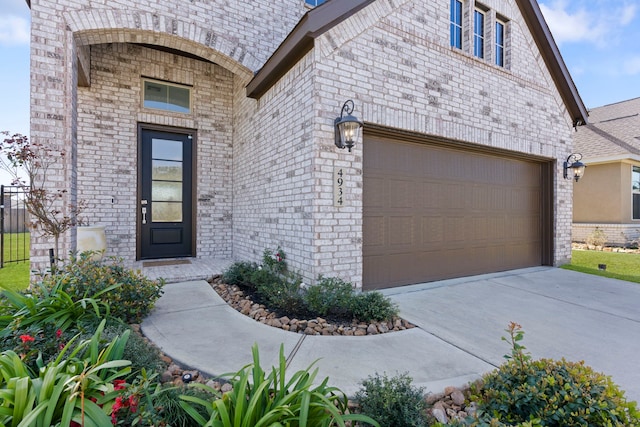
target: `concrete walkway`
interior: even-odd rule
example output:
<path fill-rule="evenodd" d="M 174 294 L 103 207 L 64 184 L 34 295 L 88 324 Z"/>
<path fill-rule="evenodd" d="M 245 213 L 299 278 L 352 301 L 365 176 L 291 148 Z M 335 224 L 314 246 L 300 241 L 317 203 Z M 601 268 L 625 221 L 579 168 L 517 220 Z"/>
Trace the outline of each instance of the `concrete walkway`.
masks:
<path fill-rule="evenodd" d="M 142 324 L 143 333 L 179 363 L 213 376 L 234 372 L 251 362 L 251 345 L 258 342 L 262 364 L 268 367 L 277 363 L 279 347 L 283 344 L 291 372 L 308 367 L 316 359 L 320 377 L 330 376 L 330 383 L 352 396 L 367 376 L 385 372 L 390 375 L 408 372 L 415 384 L 436 393 L 449 385 L 463 385 L 498 366 L 510 349 L 500 338 L 511 320 L 521 324 L 526 332 L 524 344 L 534 357 L 566 358 L 570 360 L 584 360 L 595 369 L 609 375 L 626 391 L 629 399 L 640 401 L 640 285 L 552 268 L 535 268 L 384 290 L 399 305 L 402 316 L 420 327 L 415 329 L 375 336 L 357 337 L 305 336 L 262 325 L 230 308 L 204 280 L 169 284 L 153 312 Z"/>

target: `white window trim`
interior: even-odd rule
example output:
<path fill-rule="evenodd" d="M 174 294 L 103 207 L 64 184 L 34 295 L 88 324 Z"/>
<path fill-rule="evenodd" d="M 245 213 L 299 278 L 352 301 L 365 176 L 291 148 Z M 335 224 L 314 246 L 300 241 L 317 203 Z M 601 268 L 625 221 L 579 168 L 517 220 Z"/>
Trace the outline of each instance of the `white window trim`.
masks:
<path fill-rule="evenodd" d="M 640 166 L 631 165 L 631 220 L 634 221 L 640 221 L 640 218 L 634 218 L 634 210 L 633 206 L 634 200 L 634 195 L 639 194 L 640 194 L 640 188 L 636 190 L 635 188 L 634 190 L 634 173 L 640 173 Z M 638 172 L 635 172 L 636 167 L 638 170 Z"/>
<path fill-rule="evenodd" d="M 472 22 L 472 53 L 474 57 L 482 60 L 486 60 L 487 56 L 487 51 L 486 47 L 487 43 L 487 14 L 488 16 L 487 10 L 483 9 L 479 5 L 475 5 L 474 10 Z M 483 15 L 483 22 L 481 35 L 482 45 L 482 56 L 476 55 L 476 30 L 475 13 L 477 12 Z"/>

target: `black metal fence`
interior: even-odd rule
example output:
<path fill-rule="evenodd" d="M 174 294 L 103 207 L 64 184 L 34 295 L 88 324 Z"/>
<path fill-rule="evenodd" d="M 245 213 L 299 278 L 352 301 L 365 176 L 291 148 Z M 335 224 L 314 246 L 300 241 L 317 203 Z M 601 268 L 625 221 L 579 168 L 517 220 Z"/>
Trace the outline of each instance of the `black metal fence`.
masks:
<path fill-rule="evenodd" d="M 13 263 L 29 261 L 29 257 L 30 247 L 29 243 L 30 237 L 28 223 L 28 215 L 25 203 L 25 197 L 28 190 L 23 187 L 17 186 L 8 186 L 0 185 L 0 268 L 4 267 L 6 263 Z"/>

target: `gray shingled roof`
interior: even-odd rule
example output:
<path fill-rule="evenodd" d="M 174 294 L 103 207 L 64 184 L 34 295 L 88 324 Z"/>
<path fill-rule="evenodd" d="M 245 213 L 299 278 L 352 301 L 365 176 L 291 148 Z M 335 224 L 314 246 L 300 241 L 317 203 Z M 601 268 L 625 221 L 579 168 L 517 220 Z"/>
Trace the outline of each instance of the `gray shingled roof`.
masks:
<path fill-rule="evenodd" d="M 592 109 L 589 113 L 589 124 L 578 128 L 575 135 L 574 144 L 575 151 L 582 153 L 586 162 L 593 161 L 619 160 L 626 158 L 632 158 L 640 160 L 640 98 L 633 99 Z"/>

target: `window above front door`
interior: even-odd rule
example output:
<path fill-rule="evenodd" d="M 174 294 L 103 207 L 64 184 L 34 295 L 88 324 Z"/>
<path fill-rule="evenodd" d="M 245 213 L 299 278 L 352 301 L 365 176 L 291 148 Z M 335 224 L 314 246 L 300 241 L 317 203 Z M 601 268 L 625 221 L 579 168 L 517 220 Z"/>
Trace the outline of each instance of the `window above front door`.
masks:
<path fill-rule="evenodd" d="M 143 79 L 143 107 L 148 108 L 164 110 L 181 113 L 191 113 L 191 87 L 187 86 L 163 82 L 147 79 Z"/>

